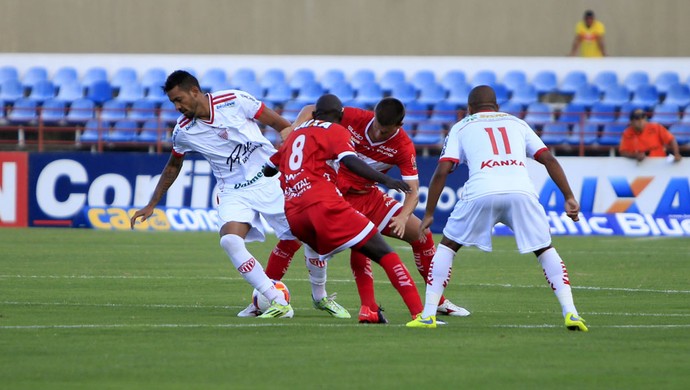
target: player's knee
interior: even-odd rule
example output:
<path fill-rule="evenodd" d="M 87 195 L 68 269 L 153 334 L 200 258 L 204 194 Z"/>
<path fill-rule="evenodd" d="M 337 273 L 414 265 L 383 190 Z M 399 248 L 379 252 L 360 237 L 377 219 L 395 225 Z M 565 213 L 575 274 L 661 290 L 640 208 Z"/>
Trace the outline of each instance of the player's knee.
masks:
<path fill-rule="evenodd" d="M 220 239 L 220 244 L 223 249 L 230 253 L 233 253 L 237 251 L 245 248 L 245 244 L 243 239 L 239 236 L 235 234 L 224 234 Z"/>

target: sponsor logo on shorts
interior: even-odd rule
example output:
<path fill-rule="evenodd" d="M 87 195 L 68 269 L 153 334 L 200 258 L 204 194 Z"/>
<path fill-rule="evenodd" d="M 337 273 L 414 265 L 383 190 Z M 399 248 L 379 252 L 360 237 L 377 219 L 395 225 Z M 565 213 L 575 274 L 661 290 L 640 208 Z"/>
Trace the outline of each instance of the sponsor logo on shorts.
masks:
<path fill-rule="evenodd" d="M 251 271 L 252 271 L 256 264 L 256 260 L 252 257 L 238 267 L 238 271 L 243 274 L 245 274 Z"/>

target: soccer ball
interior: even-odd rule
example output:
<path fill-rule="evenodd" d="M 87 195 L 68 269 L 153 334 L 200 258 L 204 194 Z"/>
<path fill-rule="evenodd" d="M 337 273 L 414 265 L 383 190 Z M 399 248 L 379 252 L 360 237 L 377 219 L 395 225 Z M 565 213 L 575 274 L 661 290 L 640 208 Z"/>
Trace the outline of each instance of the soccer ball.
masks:
<path fill-rule="evenodd" d="M 252 295 L 252 301 L 255 307 L 258 308 L 259 312 L 263 312 L 270 307 L 271 303 L 265 296 L 258 291 L 259 290 L 254 289 Z M 276 289 L 284 294 L 284 296 L 288 303 L 290 302 L 290 293 L 287 286 L 284 282 L 280 281 L 273 280 L 273 283 Z"/>

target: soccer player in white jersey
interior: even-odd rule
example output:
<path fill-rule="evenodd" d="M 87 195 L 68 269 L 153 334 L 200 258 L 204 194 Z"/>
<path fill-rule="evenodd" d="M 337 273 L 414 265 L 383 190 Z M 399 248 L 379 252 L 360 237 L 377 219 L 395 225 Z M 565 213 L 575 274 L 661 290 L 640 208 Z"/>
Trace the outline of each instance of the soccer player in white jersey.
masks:
<path fill-rule="evenodd" d="M 450 278 L 450 271 L 455 254 L 463 246 L 475 246 L 484 251 L 492 251 L 491 236 L 493 226 L 500 222 L 513 229 L 520 253 L 534 252 L 542 267 L 547 281 L 554 292 L 561 306 L 567 330 L 588 331 L 584 320 L 580 317 L 574 304 L 567 270 L 561 258 L 551 244 L 550 228 L 543 208 L 539 202 L 525 165 L 527 155 L 544 165 L 549 175 L 564 195 L 566 215 L 577 222 L 580 209 L 561 166 L 534 131 L 523 121 L 511 115 L 499 112 L 494 90 L 488 86 L 478 86 L 472 90 L 468 98 L 468 116 L 453 126 L 446 139 L 437 168 L 430 182 L 425 215 L 420 229 L 428 228 L 433 223 L 433 215 L 448 174 L 460 163 L 467 163 L 469 170 L 469 179 L 443 230 L 443 236 L 431 265 L 432 270 L 427 283 L 424 311 L 406 326 L 435 329 L 437 304 Z"/>
<path fill-rule="evenodd" d="M 207 94 L 202 92 L 197 79 L 186 71 L 177 70 L 169 75 L 163 88 L 169 99 L 182 114 L 178 120 L 172 135 L 173 149 L 169 160 L 162 173 L 149 203 L 131 217 L 131 227 L 139 217 L 144 221 L 153 213 L 155 207 L 178 176 L 186 152 L 197 152 L 204 156 L 209 163 L 219 186 L 219 200 L 218 213 L 222 223 L 220 230 L 220 244 L 244 279 L 273 303 L 259 318 L 292 317 L 294 312 L 282 293 L 278 291 L 265 273 L 262 266 L 247 250 L 244 242 L 261 241 L 265 238 L 260 216 L 264 217 L 281 240 L 294 240 L 284 213 L 284 197 L 277 178 L 264 177 L 262 169 L 269 157 L 277 150 L 261 133 L 256 121 L 280 131 L 290 126 L 289 122 L 249 94 L 238 90 L 228 90 Z"/>

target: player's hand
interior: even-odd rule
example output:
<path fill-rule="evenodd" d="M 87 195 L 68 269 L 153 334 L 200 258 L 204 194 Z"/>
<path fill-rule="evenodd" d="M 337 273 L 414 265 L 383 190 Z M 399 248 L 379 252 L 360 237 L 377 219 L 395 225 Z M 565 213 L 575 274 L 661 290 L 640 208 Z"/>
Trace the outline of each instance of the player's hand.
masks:
<path fill-rule="evenodd" d="M 268 165 L 269 164 L 264 164 L 264 165 L 262 168 L 262 169 L 264 176 L 268 177 L 272 177 L 276 175 L 279 171 L 275 168 Z"/>
<path fill-rule="evenodd" d="M 409 184 L 401 180 L 395 180 L 391 178 L 389 179 L 388 179 L 386 183 L 382 183 L 387 187 L 391 189 L 395 190 L 398 192 L 402 192 L 407 193 L 411 192 L 411 188 L 410 188 Z"/>
<path fill-rule="evenodd" d="M 132 217 L 131 216 L 130 223 L 131 229 L 134 229 L 134 227 L 138 218 L 141 217 L 141 222 L 144 222 L 149 217 L 153 214 L 154 208 L 155 207 L 148 206 L 136 211 Z"/>
<path fill-rule="evenodd" d="M 580 207 L 578 202 L 573 198 L 566 199 L 565 206 L 566 215 L 574 221 L 576 222 L 579 221 L 579 217 Z"/>
<path fill-rule="evenodd" d="M 402 238 L 405 232 L 405 228 L 407 223 L 408 217 L 399 214 L 392 217 L 388 226 L 391 230 L 398 238 Z"/>
<path fill-rule="evenodd" d="M 433 215 L 425 215 L 422 220 L 420 225 L 419 232 L 420 239 L 423 238 L 425 239 L 426 235 L 426 229 L 430 228 L 434 220 L 434 219 Z"/>

